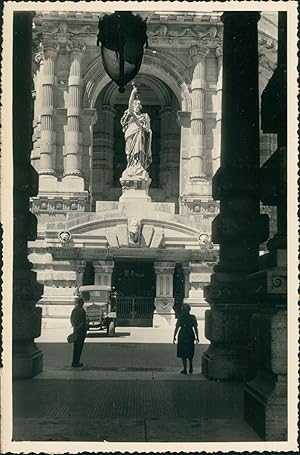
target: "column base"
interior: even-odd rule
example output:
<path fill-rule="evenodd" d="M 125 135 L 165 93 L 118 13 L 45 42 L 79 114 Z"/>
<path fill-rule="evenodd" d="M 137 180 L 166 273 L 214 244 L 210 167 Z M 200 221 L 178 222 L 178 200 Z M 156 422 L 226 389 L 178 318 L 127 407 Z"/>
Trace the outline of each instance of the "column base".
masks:
<path fill-rule="evenodd" d="M 212 379 L 228 380 L 235 379 L 249 379 L 253 373 L 253 363 L 250 359 L 250 325 L 252 312 L 243 308 L 243 305 L 228 305 L 225 307 L 215 307 L 205 312 L 205 336 L 211 343 L 207 350 L 203 353 L 202 360 L 202 372 L 207 378 Z"/>
<path fill-rule="evenodd" d="M 39 192 L 44 191 L 56 191 L 57 187 L 57 178 L 55 175 L 47 174 L 40 174 L 39 177 Z"/>
<path fill-rule="evenodd" d="M 159 313 L 155 310 L 153 314 L 153 327 L 156 328 L 164 328 L 166 329 L 175 328 L 175 314 L 174 310 L 169 311 L 171 312 Z"/>
<path fill-rule="evenodd" d="M 287 440 L 287 380 L 285 375 L 277 377 L 271 373 L 259 372 L 255 379 L 248 383 L 244 392 L 244 413 L 245 419 L 252 427 L 264 440 L 271 441 L 278 440 L 282 441 Z"/>
<path fill-rule="evenodd" d="M 85 188 L 84 187 L 84 179 L 82 176 L 78 175 L 73 175 L 69 174 L 71 175 L 65 175 L 62 180 L 62 184 L 63 190 L 67 191 L 78 192 L 83 192 Z"/>
<path fill-rule="evenodd" d="M 43 368 L 43 354 L 41 350 L 37 347 L 34 341 L 22 341 L 13 343 L 13 358 L 12 373 L 14 378 L 31 378 L 42 372 Z"/>
<path fill-rule="evenodd" d="M 121 176 L 120 181 L 122 188 L 122 194 L 119 200 L 121 202 L 140 201 L 144 203 L 150 203 L 152 198 L 148 195 L 149 187 L 151 183 L 151 179 L 149 177 L 147 172 L 145 170 L 145 177 L 140 179 L 133 177 L 128 177 L 125 170 Z"/>
<path fill-rule="evenodd" d="M 249 378 L 253 370 L 249 365 L 249 353 L 237 344 L 228 346 L 215 344 L 211 344 L 202 356 L 202 374 L 209 379 L 216 380 L 233 380 Z"/>

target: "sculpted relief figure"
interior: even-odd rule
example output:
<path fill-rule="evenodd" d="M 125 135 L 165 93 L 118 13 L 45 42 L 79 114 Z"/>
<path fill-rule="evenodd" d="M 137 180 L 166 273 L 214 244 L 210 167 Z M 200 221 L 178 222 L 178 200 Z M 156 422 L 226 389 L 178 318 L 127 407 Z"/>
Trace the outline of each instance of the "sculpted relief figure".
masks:
<path fill-rule="evenodd" d="M 147 169 L 152 161 L 151 149 L 152 133 L 150 126 L 150 119 L 148 113 L 142 113 L 142 105 L 137 95 L 137 89 L 134 83 L 131 84 L 133 86 L 129 100 L 128 108 L 121 119 L 121 123 L 125 137 L 125 149 L 127 160 L 127 167 L 122 175 L 122 179 L 139 180 L 146 180 L 148 177 Z"/>

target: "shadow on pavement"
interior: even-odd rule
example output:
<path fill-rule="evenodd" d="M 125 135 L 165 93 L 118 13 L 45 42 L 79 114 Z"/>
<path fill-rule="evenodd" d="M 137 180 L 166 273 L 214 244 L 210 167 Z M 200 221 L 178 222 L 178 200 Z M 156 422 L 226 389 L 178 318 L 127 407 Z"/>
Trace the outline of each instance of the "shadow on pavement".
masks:
<path fill-rule="evenodd" d="M 87 338 L 110 338 L 106 332 L 104 331 L 102 332 L 88 332 L 87 334 Z M 129 332 L 116 332 L 113 336 L 113 338 L 124 338 L 129 336 L 132 334 Z"/>

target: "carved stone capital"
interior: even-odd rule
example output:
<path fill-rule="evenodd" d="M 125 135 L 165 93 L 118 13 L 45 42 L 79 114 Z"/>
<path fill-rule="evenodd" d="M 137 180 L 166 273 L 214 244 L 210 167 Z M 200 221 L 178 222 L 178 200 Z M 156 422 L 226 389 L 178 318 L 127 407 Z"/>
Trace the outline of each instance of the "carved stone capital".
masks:
<path fill-rule="evenodd" d="M 183 127 L 188 128 L 191 126 L 191 112 L 187 111 L 178 111 L 177 113 L 177 117 L 179 125 Z"/>
<path fill-rule="evenodd" d="M 57 40 L 51 39 L 53 40 L 47 40 L 41 44 L 41 47 L 43 52 L 44 58 L 55 56 L 55 54 L 58 54 L 60 48 L 59 44 Z"/>
<path fill-rule="evenodd" d="M 207 46 L 201 45 L 195 45 L 190 47 L 190 54 L 191 58 L 197 62 L 199 58 L 200 57 L 204 57 L 208 54 L 209 50 Z"/>
<path fill-rule="evenodd" d="M 67 44 L 66 45 L 66 50 L 71 53 L 76 52 L 84 54 L 86 51 L 86 44 L 83 42 L 79 40 L 75 40 L 75 39 L 73 40 L 68 40 Z"/>

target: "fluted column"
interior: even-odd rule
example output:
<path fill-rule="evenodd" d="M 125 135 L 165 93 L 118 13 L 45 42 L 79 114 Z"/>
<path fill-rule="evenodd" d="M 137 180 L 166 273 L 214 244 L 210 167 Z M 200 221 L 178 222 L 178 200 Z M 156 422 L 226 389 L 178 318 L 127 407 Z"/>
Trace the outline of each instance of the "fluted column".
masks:
<path fill-rule="evenodd" d="M 161 123 L 160 156 L 160 181 L 163 187 L 165 194 L 165 200 L 173 200 L 178 197 L 179 189 L 179 171 L 178 142 L 176 114 L 174 108 L 167 106 L 160 110 L 159 114 Z"/>
<path fill-rule="evenodd" d="M 214 175 L 220 166 L 221 144 L 221 129 L 222 107 L 222 87 L 223 65 L 223 49 L 220 47 L 216 49 L 217 65 L 218 69 L 217 90 L 217 108 L 216 123 L 215 138 L 215 142 L 213 150 L 213 160 L 212 164 L 213 170 Z"/>
<path fill-rule="evenodd" d="M 213 198 L 220 201 L 220 213 L 214 220 L 212 226 L 212 241 L 220 245 L 219 263 L 215 266 L 210 285 L 205 288 L 205 297 L 212 308 L 205 313 L 205 334 L 211 343 L 202 359 L 203 374 L 212 379 L 226 379 L 246 377 L 252 370 L 249 348 L 251 316 L 254 310 L 252 302 L 247 301 L 246 287 L 247 275 L 258 270 L 259 243 L 267 239 L 268 233 L 267 217 L 260 214 L 259 191 L 259 146 L 258 63 L 257 22 L 260 16 L 255 12 L 225 12 L 222 17 L 224 24 L 223 55 L 222 133 L 221 144 L 221 166 L 213 179 Z"/>
<path fill-rule="evenodd" d="M 86 48 L 85 44 L 75 41 L 69 41 L 67 48 L 71 55 L 70 70 L 68 84 L 68 96 L 67 119 L 67 123 L 66 140 L 64 162 L 64 174 L 63 183 L 69 185 L 72 181 L 72 185 L 74 185 L 73 190 L 81 191 L 84 190 L 84 183 L 82 175 L 82 136 L 80 118 L 82 107 L 82 89 L 81 66 L 82 58 Z"/>
<path fill-rule="evenodd" d="M 55 173 L 56 149 L 55 115 L 55 109 L 54 102 L 55 96 L 54 92 L 56 84 L 55 67 L 56 60 L 59 49 L 59 44 L 55 41 L 43 43 L 43 54 L 44 58 L 42 79 L 41 96 L 41 106 L 40 127 L 41 131 L 40 136 L 40 161 L 39 165 L 40 183 L 40 190 L 49 189 L 49 185 L 52 181 L 56 181 Z"/>
<path fill-rule="evenodd" d="M 194 66 L 191 89 L 192 91 L 192 101 L 191 124 L 191 128 L 192 140 L 190 156 L 190 179 L 202 179 L 206 180 L 205 165 L 205 146 L 204 142 L 205 136 L 205 120 L 204 116 L 205 112 L 205 58 L 208 52 L 207 47 L 197 45 L 191 47 L 190 52 Z"/>

